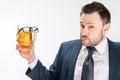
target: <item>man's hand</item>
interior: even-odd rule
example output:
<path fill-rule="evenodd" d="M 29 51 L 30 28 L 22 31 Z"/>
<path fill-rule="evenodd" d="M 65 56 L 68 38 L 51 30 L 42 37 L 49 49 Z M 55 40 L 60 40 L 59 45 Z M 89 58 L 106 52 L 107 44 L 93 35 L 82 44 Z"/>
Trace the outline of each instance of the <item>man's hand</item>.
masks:
<path fill-rule="evenodd" d="M 34 45 L 33 44 L 29 47 L 31 48 L 25 49 L 27 48 L 23 48 L 18 44 L 17 43 L 16 48 L 19 52 L 20 55 L 28 61 L 29 64 L 30 62 L 31 64 L 32 60 L 33 62 L 36 57 L 34 53 Z"/>

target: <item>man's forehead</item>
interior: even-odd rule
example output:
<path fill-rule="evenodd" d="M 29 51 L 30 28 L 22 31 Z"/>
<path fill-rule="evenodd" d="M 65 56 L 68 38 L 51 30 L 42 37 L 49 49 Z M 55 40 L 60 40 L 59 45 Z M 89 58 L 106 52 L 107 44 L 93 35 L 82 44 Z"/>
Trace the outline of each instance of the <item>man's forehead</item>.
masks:
<path fill-rule="evenodd" d="M 89 14 L 87 14 L 83 13 L 80 17 L 80 23 L 86 22 L 85 23 L 87 22 L 88 23 L 92 23 L 103 20 L 99 17 L 101 16 L 96 12 L 93 13 Z"/>

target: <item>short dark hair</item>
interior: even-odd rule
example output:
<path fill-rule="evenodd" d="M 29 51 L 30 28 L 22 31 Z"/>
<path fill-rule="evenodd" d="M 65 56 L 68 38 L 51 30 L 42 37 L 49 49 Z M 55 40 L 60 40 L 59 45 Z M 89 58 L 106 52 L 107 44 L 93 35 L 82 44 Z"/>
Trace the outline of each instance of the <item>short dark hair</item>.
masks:
<path fill-rule="evenodd" d="M 84 14 L 82 13 L 89 14 L 90 14 L 94 12 L 98 12 L 98 13 L 103 21 L 104 23 L 105 24 L 110 23 L 111 15 L 109 11 L 103 4 L 99 2 L 93 1 L 92 3 L 86 4 L 86 5 L 82 7 L 81 14 L 80 15 Z"/>

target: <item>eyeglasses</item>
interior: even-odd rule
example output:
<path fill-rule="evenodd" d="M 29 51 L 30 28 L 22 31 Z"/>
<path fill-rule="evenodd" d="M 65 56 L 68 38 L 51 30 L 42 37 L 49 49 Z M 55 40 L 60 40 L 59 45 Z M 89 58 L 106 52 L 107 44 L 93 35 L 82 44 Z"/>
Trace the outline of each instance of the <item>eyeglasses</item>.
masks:
<path fill-rule="evenodd" d="M 18 30 L 17 35 L 22 29 L 25 34 L 26 32 L 26 31 L 38 33 L 39 31 L 37 27 L 31 27 L 25 26 L 27 27 L 23 27 L 19 29 L 18 27 Z"/>

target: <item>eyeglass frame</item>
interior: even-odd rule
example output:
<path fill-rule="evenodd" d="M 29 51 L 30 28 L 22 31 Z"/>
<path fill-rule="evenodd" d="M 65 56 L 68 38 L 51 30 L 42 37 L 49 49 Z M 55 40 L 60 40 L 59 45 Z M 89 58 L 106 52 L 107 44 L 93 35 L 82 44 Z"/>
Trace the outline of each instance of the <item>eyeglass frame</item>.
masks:
<path fill-rule="evenodd" d="M 17 35 L 22 29 L 24 33 L 25 32 L 24 28 L 28 28 L 30 30 L 28 31 L 37 32 L 35 33 L 39 32 L 39 31 L 38 27 L 31 27 L 25 26 L 27 27 L 23 27 L 18 30 Z M 34 30 L 33 31 L 33 29 L 34 29 Z"/>

